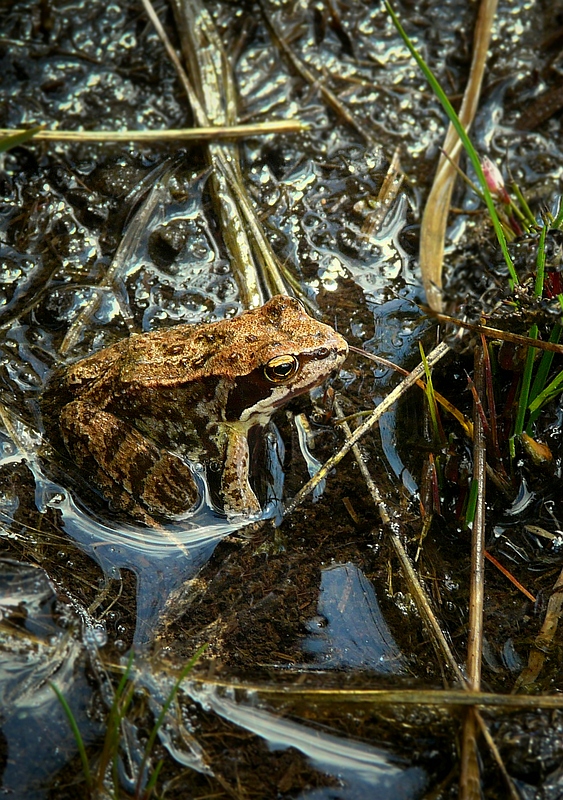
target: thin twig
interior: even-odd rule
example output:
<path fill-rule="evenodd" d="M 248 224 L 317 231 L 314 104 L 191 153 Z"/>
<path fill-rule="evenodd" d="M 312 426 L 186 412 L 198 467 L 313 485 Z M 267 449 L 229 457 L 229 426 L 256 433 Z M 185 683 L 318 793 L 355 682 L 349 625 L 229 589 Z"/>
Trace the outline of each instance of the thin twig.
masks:
<path fill-rule="evenodd" d="M 362 437 L 368 431 L 373 427 L 383 414 L 387 412 L 400 397 L 425 374 L 425 365 L 421 362 L 406 378 L 385 397 L 367 420 L 354 430 L 350 437 L 346 440 L 340 451 L 327 461 L 310 481 L 309 480 L 288 504 L 285 510 L 285 516 L 291 514 L 301 503 L 347 454 Z M 438 363 L 450 350 L 447 344 L 441 343 L 430 352 L 427 357 L 427 363 L 431 367 Z"/>
<path fill-rule="evenodd" d="M 486 336 L 486 337 L 514 343 L 522 346 L 531 347 L 541 350 L 557 353 L 563 355 L 563 345 L 548 341 L 544 341 L 527 336 L 513 333 L 481 324 L 470 323 L 451 316 L 435 312 L 428 308 L 420 306 L 422 310 L 428 313 L 439 322 L 450 323 L 454 325 Z"/>
<path fill-rule="evenodd" d="M 491 554 L 485 550 L 485 558 L 497 568 L 509 581 L 533 603 L 536 603 L 536 597 L 518 581 L 512 573 L 507 569 Z"/>

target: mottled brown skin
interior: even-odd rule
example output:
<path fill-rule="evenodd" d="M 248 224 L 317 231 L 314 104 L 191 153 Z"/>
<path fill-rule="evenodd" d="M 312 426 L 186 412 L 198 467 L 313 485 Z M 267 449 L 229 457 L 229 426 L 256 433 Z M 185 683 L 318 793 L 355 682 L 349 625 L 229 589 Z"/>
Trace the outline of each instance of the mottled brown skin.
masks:
<path fill-rule="evenodd" d="M 260 308 L 248 311 L 233 319 L 194 326 L 184 325 L 151 333 L 132 336 L 56 373 L 49 385 L 44 398 L 44 415 L 51 425 L 52 439 L 62 441 L 70 457 L 114 507 L 142 520 L 179 518 L 189 512 L 198 500 L 198 490 L 189 462 L 215 466 L 221 473 L 220 500 L 229 518 L 246 517 L 260 513 L 260 505 L 248 481 L 249 463 L 248 432 L 256 426 L 265 425 L 278 407 L 320 383 L 345 360 L 348 348 L 344 339 L 331 328 L 312 319 L 296 300 L 279 295 Z"/>

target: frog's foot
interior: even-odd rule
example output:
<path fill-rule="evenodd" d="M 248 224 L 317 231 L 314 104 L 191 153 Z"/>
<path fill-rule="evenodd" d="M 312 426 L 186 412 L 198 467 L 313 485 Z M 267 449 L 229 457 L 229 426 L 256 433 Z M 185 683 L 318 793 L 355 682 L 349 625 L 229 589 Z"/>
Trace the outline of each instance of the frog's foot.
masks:
<path fill-rule="evenodd" d="M 224 505 L 224 511 L 229 519 L 243 518 L 256 516 L 262 512 L 260 504 L 249 483 L 249 451 L 246 433 L 241 431 L 234 427 L 227 427 L 226 436 L 225 459 L 221 483 L 221 489 Z"/>
<path fill-rule="evenodd" d="M 89 471 L 93 482 L 115 507 L 138 516 L 134 511 L 139 505 L 150 513 L 166 517 L 172 517 L 187 513 L 198 500 L 198 489 L 190 469 L 180 458 L 160 448 L 127 423 L 87 402 L 73 401 L 64 407 L 61 413 L 60 426 L 66 447 L 81 469 Z"/>

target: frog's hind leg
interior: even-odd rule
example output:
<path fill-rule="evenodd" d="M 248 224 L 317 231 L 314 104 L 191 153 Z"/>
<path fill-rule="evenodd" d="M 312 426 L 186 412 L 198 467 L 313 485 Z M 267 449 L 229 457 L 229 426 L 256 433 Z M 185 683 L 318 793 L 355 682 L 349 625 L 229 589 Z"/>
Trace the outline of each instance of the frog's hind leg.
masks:
<path fill-rule="evenodd" d="M 60 425 L 65 446 L 83 472 L 89 473 L 93 482 L 114 507 L 142 518 L 147 515 L 139 512 L 143 508 L 152 514 L 168 517 L 186 514 L 198 500 L 198 489 L 190 469 L 180 458 L 158 447 L 129 424 L 87 402 L 76 400 L 65 406 L 61 412 Z"/>

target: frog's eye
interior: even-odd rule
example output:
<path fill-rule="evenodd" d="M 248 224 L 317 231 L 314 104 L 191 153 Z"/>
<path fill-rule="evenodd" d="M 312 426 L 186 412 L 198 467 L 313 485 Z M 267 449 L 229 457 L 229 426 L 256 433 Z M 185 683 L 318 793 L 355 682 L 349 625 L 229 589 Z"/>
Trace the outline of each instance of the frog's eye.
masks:
<path fill-rule="evenodd" d="M 285 382 L 294 376 L 297 372 L 299 368 L 299 363 L 298 359 L 290 355 L 283 355 L 272 358 L 264 367 L 264 375 L 271 383 L 281 383 Z"/>

